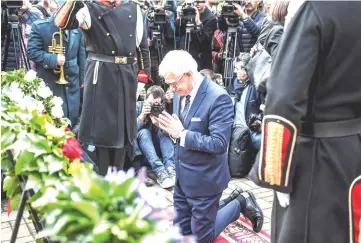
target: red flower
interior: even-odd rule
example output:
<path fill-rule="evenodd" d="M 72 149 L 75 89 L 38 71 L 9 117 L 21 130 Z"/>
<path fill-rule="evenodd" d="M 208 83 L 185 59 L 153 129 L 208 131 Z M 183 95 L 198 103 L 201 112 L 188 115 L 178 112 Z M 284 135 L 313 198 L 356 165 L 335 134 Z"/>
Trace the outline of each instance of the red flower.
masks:
<path fill-rule="evenodd" d="M 69 127 L 66 127 L 65 130 L 66 132 L 71 131 Z"/>
<path fill-rule="evenodd" d="M 62 151 L 64 155 L 72 161 L 75 159 L 82 159 L 82 149 L 79 143 L 75 137 L 71 137 L 66 140 L 66 141 L 62 146 Z"/>

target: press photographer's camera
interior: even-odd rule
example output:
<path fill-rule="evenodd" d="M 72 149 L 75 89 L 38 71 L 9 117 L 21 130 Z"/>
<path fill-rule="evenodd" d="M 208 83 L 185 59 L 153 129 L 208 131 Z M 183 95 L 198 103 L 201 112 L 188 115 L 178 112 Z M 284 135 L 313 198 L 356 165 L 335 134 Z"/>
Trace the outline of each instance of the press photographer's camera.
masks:
<path fill-rule="evenodd" d="M 227 27 L 238 27 L 239 25 L 239 16 L 234 12 L 236 9 L 236 7 L 232 4 L 234 3 L 238 4 L 241 6 L 245 6 L 245 1 L 243 0 L 239 1 L 231 0 L 225 0 L 223 4 L 222 5 L 220 16 L 220 20 L 218 21 L 222 21 L 225 23 L 221 25 L 223 25 Z"/>
<path fill-rule="evenodd" d="M 196 15 L 196 4 L 202 3 L 206 3 L 205 2 L 204 0 L 186 0 L 185 3 L 182 8 L 182 16 L 185 20 L 189 21 L 193 21 L 195 19 Z"/>
<path fill-rule="evenodd" d="M 160 114 L 166 109 L 165 104 L 166 103 L 155 103 L 151 105 L 151 109 L 150 113 L 152 116 L 159 117 Z"/>
<path fill-rule="evenodd" d="M 253 131 L 259 131 L 261 127 L 262 121 L 262 113 L 258 114 L 250 114 L 249 120 L 250 128 Z"/>

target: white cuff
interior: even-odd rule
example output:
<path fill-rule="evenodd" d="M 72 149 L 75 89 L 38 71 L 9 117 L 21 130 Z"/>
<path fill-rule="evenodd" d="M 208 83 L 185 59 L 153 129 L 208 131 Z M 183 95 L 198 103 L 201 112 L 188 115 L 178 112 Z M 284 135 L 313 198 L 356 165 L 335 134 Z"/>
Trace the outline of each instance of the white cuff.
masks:
<path fill-rule="evenodd" d="M 188 131 L 189 130 L 183 130 L 180 135 L 180 146 L 185 147 L 185 141 L 186 135 Z"/>

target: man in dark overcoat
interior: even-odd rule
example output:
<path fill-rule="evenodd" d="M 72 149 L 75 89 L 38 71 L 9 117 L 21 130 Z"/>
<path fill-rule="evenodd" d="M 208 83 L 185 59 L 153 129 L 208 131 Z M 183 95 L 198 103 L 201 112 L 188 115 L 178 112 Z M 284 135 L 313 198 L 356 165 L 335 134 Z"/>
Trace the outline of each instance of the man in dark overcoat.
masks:
<path fill-rule="evenodd" d="M 271 76 L 267 86 L 267 97 L 265 107 L 265 114 L 262 127 L 263 136 L 259 156 L 251 173 L 251 178 L 259 185 L 276 190 L 273 208 L 272 223 L 272 243 L 313 243 L 318 242 L 337 243 L 344 242 L 361 243 L 361 68 L 361 31 L 356 31 L 355 26 L 361 26 L 359 14 L 361 10 L 361 2 L 327 1 L 305 1 L 294 16 L 285 32 L 272 66 Z"/>
<path fill-rule="evenodd" d="M 36 64 L 37 75 L 44 80 L 55 96 L 61 97 L 63 100 L 63 109 L 65 117 L 68 117 L 72 126 L 75 126 L 78 120 L 80 111 L 80 88 L 84 82 L 84 74 L 86 55 L 85 50 L 83 32 L 79 29 L 75 29 L 62 32 L 63 38 L 63 44 L 65 48 L 65 55 L 49 53 L 49 48 L 52 44 L 52 39 L 53 33 L 60 31 L 60 28 L 55 25 L 53 15 L 48 18 L 35 21 L 32 25 L 32 27 L 28 42 L 27 53 L 28 58 Z M 64 71 L 64 76 L 68 83 L 66 84 L 59 84 L 55 82 L 59 80 L 59 74 L 54 73 L 54 69 L 59 69 L 59 65 L 63 65 Z M 58 45 L 60 42 L 58 34 L 55 38 Z"/>
<path fill-rule="evenodd" d="M 69 29 L 80 27 L 84 31 L 86 47 L 88 53 L 86 69 L 83 106 L 78 139 L 84 143 L 96 146 L 97 156 L 97 163 L 101 174 L 105 175 L 110 165 L 123 170 L 126 148 L 136 136 L 136 111 L 137 87 L 139 91 L 149 81 L 150 65 L 147 37 L 141 10 L 138 4 L 132 1 L 74 1 L 68 0 L 56 14 L 56 24 L 62 28 Z"/>

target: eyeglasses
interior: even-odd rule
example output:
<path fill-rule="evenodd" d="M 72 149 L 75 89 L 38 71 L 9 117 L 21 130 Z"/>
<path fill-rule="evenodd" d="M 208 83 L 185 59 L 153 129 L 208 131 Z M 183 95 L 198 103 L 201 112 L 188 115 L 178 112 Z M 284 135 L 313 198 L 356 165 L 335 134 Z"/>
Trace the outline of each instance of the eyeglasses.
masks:
<path fill-rule="evenodd" d="M 182 73 L 184 74 L 175 82 L 169 84 L 169 86 L 173 88 L 177 88 L 180 82 L 183 78 L 184 76 L 187 72 L 186 73 Z"/>

